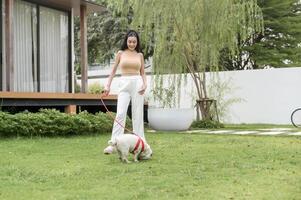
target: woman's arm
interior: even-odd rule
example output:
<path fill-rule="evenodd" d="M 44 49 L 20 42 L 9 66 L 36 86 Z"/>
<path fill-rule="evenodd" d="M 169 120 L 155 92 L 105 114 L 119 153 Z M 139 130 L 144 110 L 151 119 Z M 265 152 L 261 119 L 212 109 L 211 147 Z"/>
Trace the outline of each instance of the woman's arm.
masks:
<path fill-rule="evenodd" d="M 141 64 L 140 75 L 142 76 L 143 84 L 143 85 L 140 91 L 139 90 L 139 94 L 143 95 L 144 94 L 147 87 L 147 81 L 144 68 L 145 66 L 144 61 L 144 57 L 142 53 L 139 53 L 141 58 Z"/>
<path fill-rule="evenodd" d="M 104 91 L 104 95 L 107 96 L 109 95 L 111 84 L 114 77 L 116 73 L 118 65 L 119 64 L 122 51 L 118 51 L 116 56 L 115 61 L 113 65 L 113 67 L 108 79 L 107 84 L 105 86 Z"/>

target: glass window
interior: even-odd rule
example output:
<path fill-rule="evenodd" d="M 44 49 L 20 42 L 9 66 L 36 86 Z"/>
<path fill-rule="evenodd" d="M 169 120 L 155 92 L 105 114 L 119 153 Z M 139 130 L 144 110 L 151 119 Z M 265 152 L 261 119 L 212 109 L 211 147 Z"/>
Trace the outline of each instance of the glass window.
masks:
<path fill-rule="evenodd" d="M 68 21 L 68 13 L 49 8 L 43 7 L 41 5 L 40 10 L 40 66 L 41 88 L 41 92 L 68 92 L 69 87 L 68 84 L 68 48 L 69 44 Z"/>
<path fill-rule="evenodd" d="M 14 63 L 13 76 L 14 86 L 13 91 L 26 92 L 32 92 L 37 91 L 37 12 L 36 5 L 31 3 L 19 0 L 16 0 L 14 6 L 13 14 L 14 18 L 13 24 L 14 50 Z"/>
<path fill-rule="evenodd" d="M 57 10 L 21 0 L 15 0 L 14 7 L 13 35 L 14 39 L 14 63 L 13 76 L 14 86 L 13 91 L 22 92 L 69 92 L 69 76 L 68 72 L 69 56 L 69 19 L 68 12 Z"/>

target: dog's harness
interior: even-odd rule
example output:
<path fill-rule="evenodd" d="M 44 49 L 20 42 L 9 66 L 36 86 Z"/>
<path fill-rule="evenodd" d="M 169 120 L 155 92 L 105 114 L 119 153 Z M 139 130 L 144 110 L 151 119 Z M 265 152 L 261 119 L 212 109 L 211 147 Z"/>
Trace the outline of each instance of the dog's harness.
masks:
<path fill-rule="evenodd" d="M 144 145 L 145 147 L 144 141 L 139 137 L 141 136 L 139 136 L 132 131 L 123 126 L 121 123 L 114 118 L 106 106 L 102 98 L 102 94 L 100 98 L 100 99 L 102 103 L 109 115 L 113 120 L 114 121 L 126 130 L 132 133 L 138 137 L 138 140 L 133 151 L 130 153 L 133 153 L 138 150 L 140 144 L 141 142 L 141 149 L 139 153 L 139 154 L 143 152 L 144 150 Z M 103 91 L 102 92 L 103 94 Z"/>
<path fill-rule="evenodd" d="M 134 148 L 132 152 L 130 153 L 133 153 L 138 150 L 138 149 L 140 145 L 141 142 L 141 148 L 140 152 L 141 154 L 144 150 L 144 141 L 137 135 L 135 135 L 139 138 L 138 139 Z"/>

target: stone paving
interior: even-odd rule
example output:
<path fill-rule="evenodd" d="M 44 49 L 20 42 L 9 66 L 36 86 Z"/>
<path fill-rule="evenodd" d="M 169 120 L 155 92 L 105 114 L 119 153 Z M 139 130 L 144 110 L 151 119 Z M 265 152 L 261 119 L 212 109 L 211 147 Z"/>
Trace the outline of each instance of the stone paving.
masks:
<path fill-rule="evenodd" d="M 224 134 L 243 135 L 266 135 L 275 136 L 279 135 L 292 136 L 301 136 L 301 132 L 296 132 L 296 129 L 292 128 L 272 128 L 270 129 L 266 129 L 246 130 L 213 130 L 205 129 L 195 130 L 181 131 L 181 133 L 192 133 L 211 134 Z M 157 132 L 154 130 L 150 130 L 146 132 Z"/>
<path fill-rule="evenodd" d="M 183 133 L 197 133 L 216 134 L 226 134 L 245 135 L 284 135 L 297 136 L 301 136 L 301 132 L 296 132 L 296 129 L 292 128 L 274 128 L 270 129 L 266 129 L 250 130 L 213 130 L 215 131 L 205 129 L 199 130 L 183 131 Z"/>

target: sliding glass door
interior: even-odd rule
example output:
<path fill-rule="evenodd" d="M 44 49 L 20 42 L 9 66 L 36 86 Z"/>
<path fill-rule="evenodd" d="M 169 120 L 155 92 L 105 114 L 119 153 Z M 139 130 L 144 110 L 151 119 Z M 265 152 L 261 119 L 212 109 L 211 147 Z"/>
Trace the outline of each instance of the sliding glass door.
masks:
<path fill-rule="evenodd" d="M 70 51 L 69 46 L 70 39 L 69 26 L 69 13 L 21 0 L 15 0 L 14 9 L 14 65 L 13 76 L 14 86 L 13 90 L 20 92 L 69 92 L 69 55 Z"/>
<path fill-rule="evenodd" d="M 37 8 L 34 4 L 19 0 L 16 0 L 14 7 L 13 35 L 14 41 L 14 64 L 13 77 L 14 85 L 13 91 L 24 92 L 34 92 L 38 91 L 37 84 Z"/>
<path fill-rule="evenodd" d="M 68 48 L 69 44 L 68 23 L 68 17 L 67 13 L 60 11 L 44 7 L 40 7 L 40 66 L 41 88 L 41 92 L 64 92 L 68 91 Z"/>

